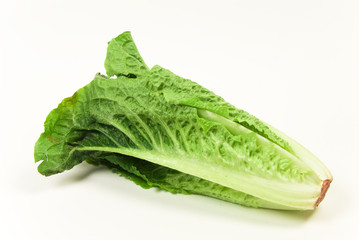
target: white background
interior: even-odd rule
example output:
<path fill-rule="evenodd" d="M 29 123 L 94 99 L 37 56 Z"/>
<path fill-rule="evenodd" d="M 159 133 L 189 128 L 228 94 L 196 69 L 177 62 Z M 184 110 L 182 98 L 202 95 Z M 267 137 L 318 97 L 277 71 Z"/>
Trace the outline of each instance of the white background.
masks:
<path fill-rule="evenodd" d="M 359 1 L 320 1 L 316 0 L 288 1 L 129 1 L 51 1 L 0 1 L 0 42 L 1 151 L 0 182 L 0 239 L 202 239 L 358 239 L 359 203 L 358 185 L 359 153 L 359 46 Z M 40 175 L 33 160 L 33 145 L 42 131 L 45 117 L 63 98 L 71 95 L 79 88 L 90 82 L 97 71 L 105 73 L 103 65 L 108 40 L 129 29 L 148 67 L 158 64 L 181 76 L 189 78 L 214 91 L 230 102 L 278 128 L 300 142 L 318 156 L 334 174 L 334 180 L 326 198 L 315 212 L 290 212 L 247 208 L 206 197 L 177 195 L 151 190 L 144 190 L 127 180 L 104 169 L 81 164 L 68 172 L 47 178 Z"/>

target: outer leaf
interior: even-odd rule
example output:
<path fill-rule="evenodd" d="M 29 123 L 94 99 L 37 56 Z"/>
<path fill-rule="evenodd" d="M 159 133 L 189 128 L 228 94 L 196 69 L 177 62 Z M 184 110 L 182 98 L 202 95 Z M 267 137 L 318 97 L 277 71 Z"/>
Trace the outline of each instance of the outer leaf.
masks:
<path fill-rule="evenodd" d="M 153 187 L 157 187 L 175 194 L 179 193 L 184 194 L 196 194 L 203 195 L 250 207 L 261 207 L 279 209 L 286 209 L 286 206 L 277 205 L 272 203 L 255 197 L 220 185 L 188 174 L 143 160 L 125 155 L 117 154 L 111 154 L 88 161 L 89 163 L 97 165 L 101 164 L 108 167 L 112 171 L 121 175 L 133 181 L 138 185 L 146 189 Z"/>

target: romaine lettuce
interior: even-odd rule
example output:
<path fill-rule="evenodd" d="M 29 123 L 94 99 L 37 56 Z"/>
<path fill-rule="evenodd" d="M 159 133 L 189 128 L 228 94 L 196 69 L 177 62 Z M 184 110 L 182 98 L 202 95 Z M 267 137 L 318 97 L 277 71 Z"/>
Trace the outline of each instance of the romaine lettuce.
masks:
<path fill-rule="evenodd" d="M 210 91 L 190 80 L 179 77 L 170 71 L 157 65 L 149 69 L 144 62 L 137 49 L 129 32 L 125 32 L 109 42 L 105 64 L 107 76 L 97 74 L 92 82 L 80 89 L 71 97 L 64 99 L 57 108 L 51 111 L 45 122 L 45 131 L 41 135 L 35 146 L 35 162 L 42 161 L 38 168 L 39 173 L 47 176 L 65 171 L 84 161 L 96 165 L 103 165 L 133 181 L 144 188 L 157 187 L 174 193 L 195 194 L 205 195 L 248 206 L 281 209 L 314 209 L 323 198 L 332 179 L 330 172 L 313 154 L 281 132 L 244 111 L 238 109 Z"/>

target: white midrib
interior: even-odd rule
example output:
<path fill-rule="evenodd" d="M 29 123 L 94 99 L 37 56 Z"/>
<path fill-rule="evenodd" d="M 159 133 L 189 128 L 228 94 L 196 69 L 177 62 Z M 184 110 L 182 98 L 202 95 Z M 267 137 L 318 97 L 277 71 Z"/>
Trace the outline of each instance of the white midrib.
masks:
<path fill-rule="evenodd" d="M 285 183 L 261 178 L 244 173 L 240 173 L 230 168 L 231 167 L 226 168 L 222 166 L 214 166 L 206 162 L 193 159 L 189 156 L 182 156 L 178 154 L 166 154 L 155 151 L 146 151 L 134 149 L 106 147 L 95 147 L 77 147 L 75 151 L 100 151 L 118 153 L 139 158 L 145 160 L 195 176 L 234 189 L 274 203 L 294 208 L 295 209 L 313 209 L 313 206 L 320 194 L 321 186 L 312 184 Z"/>

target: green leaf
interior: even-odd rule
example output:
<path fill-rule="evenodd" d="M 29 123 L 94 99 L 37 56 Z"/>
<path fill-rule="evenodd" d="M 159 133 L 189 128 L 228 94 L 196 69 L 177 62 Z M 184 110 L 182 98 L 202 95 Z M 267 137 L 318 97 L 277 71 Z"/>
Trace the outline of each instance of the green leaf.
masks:
<path fill-rule="evenodd" d="M 105 64 L 106 71 L 108 76 L 118 76 L 122 75 L 130 77 L 134 77 L 144 75 L 148 71 L 148 67 L 147 67 L 139 53 L 130 33 L 131 32 L 125 32 L 120 35 L 109 42 Z"/>

